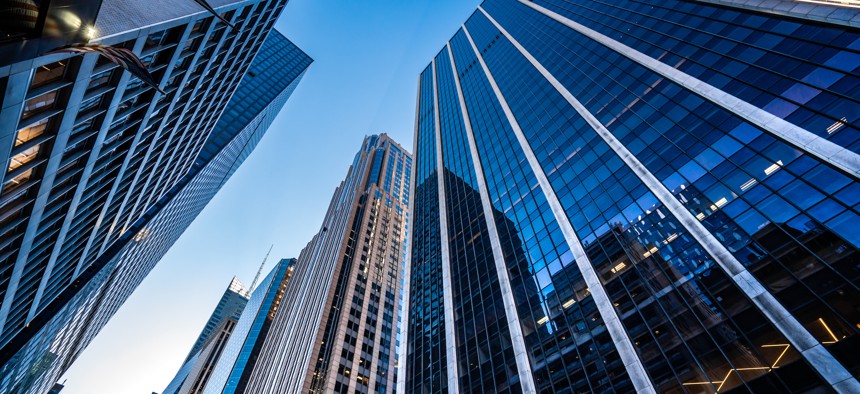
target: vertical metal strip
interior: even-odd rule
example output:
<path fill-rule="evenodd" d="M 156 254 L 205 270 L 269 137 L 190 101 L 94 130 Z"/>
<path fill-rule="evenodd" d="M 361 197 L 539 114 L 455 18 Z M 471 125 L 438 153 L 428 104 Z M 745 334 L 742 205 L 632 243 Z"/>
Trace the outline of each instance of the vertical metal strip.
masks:
<path fill-rule="evenodd" d="M 838 145 L 723 91 L 707 83 L 663 63 L 622 43 L 532 2 L 524 0 L 518 0 L 523 4 L 597 42 L 691 91 L 735 114 L 796 148 L 835 166 L 856 178 L 860 178 L 860 155 Z"/>
<path fill-rule="evenodd" d="M 52 153 L 43 172 L 44 176 L 40 183 L 39 188 L 30 213 L 29 220 L 16 260 L 15 269 L 21 269 L 26 270 L 31 251 L 44 215 L 63 155 L 58 153 L 65 150 L 79 109 L 68 104 L 64 114 L 58 116 L 61 120 L 57 130 L 52 148 Z M 86 56 L 82 57 L 68 103 L 81 102 L 86 90 L 86 82 L 90 78 L 97 56 Z M 25 321 L 25 324 L 30 322 L 39 308 L 44 290 L 53 270 L 54 260 L 49 260 L 41 277 L 39 286 L 35 294 Z M 10 297 L 10 302 L 2 302 L 4 312 L 0 320 L 0 332 L 2 332 L 9 310 L 16 294 L 18 285 L 22 275 L 16 277 L 14 271 L 7 292 Z M 18 124 L 13 122 L 13 126 Z"/>
<path fill-rule="evenodd" d="M 672 194 L 596 117 L 592 114 L 544 67 L 497 22 L 483 9 L 479 8 L 484 14 L 520 52 L 554 87 L 637 176 L 729 275 L 736 284 L 803 355 L 812 366 L 835 388 L 842 387 L 854 392 L 860 392 L 860 387 L 850 374 L 762 285 Z"/>
<path fill-rule="evenodd" d="M 497 97 L 534 173 L 572 253 L 585 282 L 589 288 L 598 310 L 617 349 L 634 387 L 638 393 L 657 393 L 654 388 L 624 328 L 583 247 L 557 197 L 504 97 L 494 79 L 467 29 L 463 26 L 464 31 L 491 86 Z"/>
<path fill-rule="evenodd" d="M 459 393 L 455 332 L 454 326 L 453 301 L 451 278 L 449 240 L 447 226 L 447 213 L 444 174 L 444 166 L 442 148 L 438 94 L 438 88 L 435 59 L 432 62 L 434 113 L 436 157 L 437 161 L 438 192 L 439 206 L 439 217 L 442 274 L 443 282 L 443 297 L 446 336 L 445 343 L 446 347 L 448 392 L 454 394 Z"/>
<path fill-rule="evenodd" d="M 417 169 L 417 161 L 415 160 L 418 150 L 418 126 L 420 111 L 421 78 L 419 74 L 417 89 L 414 135 L 413 140 L 413 159 L 411 169 L 411 181 L 409 187 L 409 206 L 407 207 L 408 233 L 408 239 L 407 244 L 408 252 L 406 257 L 402 290 L 404 295 L 400 309 L 400 347 L 398 355 L 396 393 L 405 393 L 407 362 L 409 319 L 410 289 L 411 275 L 412 246 L 414 229 L 414 214 L 415 204 L 414 199 Z"/>
<path fill-rule="evenodd" d="M 473 131 L 464 98 L 455 62 L 449 43 L 447 49 L 451 65 L 468 142 L 481 200 L 483 213 L 485 217 L 503 301 L 506 312 L 506 319 L 509 329 L 520 381 L 523 392 L 529 394 L 536 393 L 532 371 L 517 310 L 516 310 L 514 297 L 502 251 L 499 237 L 481 163 L 479 157 Z"/>
<path fill-rule="evenodd" d="M 0 305 L 0 332 L 8 331 L 5 326 L 10 310 L 11 305 L 16 301 L 18 287 L 23 276 L 38 228 L 42 218 L 56 174 L 47 173 L 41 181 L 37 199 L 34 203 L 34 208 L 31 212 L 12 272 L 4 299 Z M 116 107 L 119 103 L 119 98 L 123 95 L 130 72 L 122 72 L 122 76 L 117 86 L 109 108 L 106 112 L 92 148 L 87 156 L 87 163 L 81 175 L 71 203 L 63 223 L 71 222 L 80 199 L 92 173 L 110 125 L 116 112 Z M 74 95 L 82 97 L 86 88 L 82 87 L 84 78 L 89 78 L 93 68 L 88 69 L 81 68 L 75 78 Z M 49 167 L 58 168 L 62 157 L 61 153 L 68 141 L 68 135 L 64 143 L 58 143 L 53 146 Z M 69 127 L 67 121 L 77 116 L 77 109 L 69 109 L 63 116 L 63 123 L 65 127 Z M 28 324 L 32 316 L 29 311 L 24 324 Z M 53 248 L 60 249 L 62 245 L 55 242 Z M 38 299 L 33 299 L 34 304 L 41 301 L 41 294 Z"/>

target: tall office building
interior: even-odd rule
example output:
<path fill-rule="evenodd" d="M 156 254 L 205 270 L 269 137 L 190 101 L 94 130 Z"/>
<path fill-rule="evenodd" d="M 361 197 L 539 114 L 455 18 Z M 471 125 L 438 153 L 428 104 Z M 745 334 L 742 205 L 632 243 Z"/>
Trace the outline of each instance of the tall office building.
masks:
<path fill-rule="evenodd" d="M 860 132 L 860 9 L 852 2 L 821 1 L 645 0 L 615 1 L 553 0 L 485 0 L 420 75 L 416 130 L 412 253 L 409 268 L 406 335 L 399 393 L 734 392 L 859 392 L 860 356 L 860 231 Z"/>
<path fill-rule="evenodd" d="M 254 368 L 245 367 L 247 381 L 237 384 L 211 381 L 205 392 L 209 394 L 234 393 L 393 393 L 395 388 L 401 281 L 405 267 L 409 196 L 407 188 L 412 164 L 410 154 L 383 133 L 366 137 L 349 170 L 346 178 L 335 191 L 320 230 L 300 253 L 293 277 L 284 294 L 284 299 L 261 346 L 250 355 L 256 362 Z M 219 364 L 232 356 L 225 354 Z"/>
<path fill-rule="evenodd" d="M 246 307 L 234 328 L 233 332 L 211 371 L 209 379 L 204 386 L 195 386 L 189 391 L 181 391 L 185 393 L 238 393 L 245 392 L 252 372 L 260 365 L 259 351 L 267 340 L 277 312 L 285 301 L 289 302 L 290 298 L 285 298 L 285 294 L 292 284 L 297 259 L 282 259 L 263 280 L 258 288 L 254 290 Z"/>
<path fill-rule="evenodd" d="M 225 291 L 185 360 L 174 378 L 162 392 L 162 394 L 182 394 L 202 392 L 209 378 L 247 303 L 249 298 L 249 292 L 239 280 L 234 277 Z"/>
<path fill-rule="evenodd" d="M 253 148 L 300 79 L 311 60 L 284 37 L 269 33 L 286 0 L 212 1 L 218 12 L 236 27 L 232 29 L 194 2 L 103 0 L 92 25 L 81 25 L 100 43 L 134 51 L 149 69 L 163 94 L 94 53 L 81 56 L 58 54 L 31 58 L 0 68 L 0 84 L 4 93 L 0 113 L 0 161 L 7 163 L 0 201 L 0 392 L 46 392 L 105 324 Z M 248 85 L 244 95 L 238 87 Z M 19 44 L 3 41 L 2 46 Z M 253 72 L 243 79 L 250 66 Z"/>

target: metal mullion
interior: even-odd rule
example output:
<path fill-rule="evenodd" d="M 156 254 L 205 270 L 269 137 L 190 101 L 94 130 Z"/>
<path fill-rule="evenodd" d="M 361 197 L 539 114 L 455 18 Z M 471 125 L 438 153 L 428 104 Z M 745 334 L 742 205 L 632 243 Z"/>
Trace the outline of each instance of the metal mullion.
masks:
<path fill-rule="evenodd" d="M 635 389 L 641 393 L 657 393 L 625 330 L 594 269 L 557 196 L 511 110 L 483 59 L 483 55 L 474 42 L 467 28 L 463 24 L 462 28 L 473 50 L 480 65 L 488 79 L 491 87 L 495 94 L 537 180 L 544 194 L 556 220 L 573 255 L 584 281 L 591 291 L 592 297 L 615 345 Z"/>
<path fill-rule="evenodd" d="M 638 159 L 545 68 L 487 14 L 491 21 L 587 122 L 595 132 L 622 160 L 726 273 L 733 282 L 804 357 L 817 372 L 837 391 L 860 392 L 860 384 L 806 329 L 731 253 L 723 244 L 718 241 Z M 673 70 L 670 74 L 653 64 L 649 66 L 641 63 L 658 62 L 646 56 L 623 44 L 541 7 L 519 0 L 524 4 L 549 17 L 672 80 L 678 79 L 680 72 Z M 693 87 L 680 83 L 684 87 L 698 93 L 707 88 L 703 82 Z M 692 78 L 684 74 L 681 79 L 689 83 Z M 706 95 L 702 96 L 708 100 L 720 102 Z"/>
<path fill-rule="evenodd" d="M 41 219 L 42 212 L 46 206 L 55 175 L 51 170 L 59 168 L 62 157 L 62 153 L 67 143 L 77 112 L 76 108 L 68 105 L 68 103 L 78 102 L 85 92 L 89 77 L 86 71 L 91 70 L 95 63 L 96 55 L 85 55 L 75 68 L 74 81 L 69 83 L 75 84 L 68 96 L 67 107 L 57 127 L 54 142 L 47 160 L 45 175 L 39 180 L 38 191 L 29 215 L 30 219 L 24 232 L 23 240 L 19 248 L 7 289 L 0 308 L 0 331 L 4 331 L 5 323 L 9 313 L 9 309 L 15 298 L 15 294 L 24 268 L 27 263 L 29 252 Z M 71 66 L 75 56 L 66 58 Z M 65 78 L 71 78 L 67 71 Z"/>

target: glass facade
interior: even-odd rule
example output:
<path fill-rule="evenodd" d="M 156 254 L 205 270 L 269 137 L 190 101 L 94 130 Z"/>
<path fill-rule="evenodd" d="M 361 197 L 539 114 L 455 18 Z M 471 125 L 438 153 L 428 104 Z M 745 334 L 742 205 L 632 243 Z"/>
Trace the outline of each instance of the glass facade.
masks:
<path fill-rule="evenodd" d="M 481 342 L 464 347 L 479 331 L 461 331 L 435 341 L 456 341 L 457 372 L 460 392 L 476 392 L 472 372 L 484 382 L 481 390 L 506 391 L 506 380 L 525 392 L 790 392 L 812 390 L 857 391 L 860 372 L 857 301 L 860 297 L 858 218 L 858 140 L 860 37 L 856 28 L 757 8 L 755 12 L 730 2 L 664 1 L 545 1 L 485 0 L 421 76 L 415 162 L 435 161 L 440 145 L 445 177 L 447 248 L 455 304 L 465 292 L 471 308 L 495 302 L 495 311 L 518 320 L 519 328 L 500 325 L 496 336 L 519 360 L 496 354 L 474 367 L 474 353 L 482 354 Z M 430 291 L 427 281 L 436 273 L 417 269 L 415 252 L 439 242 L 439 226 L 420 225 L 422 215 L 438 217 L 432 202 L 418 203 L 421 176 L 416 177 L 415 232 L 410 297 Z M 403 384 L 409 392 L 452 392 L 453 388 L 426 385 L 422 361 L 431 354 L 410 349 Z M 481 328 L 489 315 L 455 309 L 455 323 Z M 473 277 L 460 270 L 463 250 L 471 250 L 467 265 L 481 275 L 468 288 L 461 285 Z M 440 131 L 422 123 L 433 108 L 439 107 Z M 492 292 L 505 276 L 512 291 Z M 422 324 L 413 307 L 408 326 Z M 858 9 L 816 6 L 858 15 Z M 418 341 L 409 330 L 406 342 Z M 480 245 L 497 243 L 496 251 Z"/>
<path fill-rule="evenodd" d="M 213 312 L 176 375 L 161 394 L 181 394 L 201 392 L 211 375 L 212 370 L 229 338 L 249 299 L 249 291 L 235 276 L 222 296 Z"/>
<path fill-rule="evenodd" d="M 445 335 L 445 324 L 442 283 L 441 252 L 439 227 L 438 172 L 435 138 L 435 103 L 433 99 L 433 70 L 429 67 L 421 73 L 417 121 L 415 173 L 412 244 L 410 265 L 411 275 L 410 280 L 407 329 L 405 355 L 411 362 L 406 364 L 405 375 L 414 376 L 405 388 L 406 392 L 435 392 L 444 391 L 448 384 Z"/>
<path fill-rule="evenodd" d="M 282 259 L 254 291 L 245 310 L 239 320 L 222 354 L 206 387 L 205 393 L 240 393 L 244 391 L 258 358 L 259 351 L 265 340 L 281 301 L 295 269 L 296 259 Z"/>
<path fill-rule="evenodd" d="M 278 0 L 257 1 L 220 7 L 219 11 L 238 26 L 233 30 L 207 13 L 185 14 L 174 7 L 155 12 L 150 9 L 133 19 L 127 15 L 141 13 L 138 2 L 111 0 L 98 18 L 99 33 L 111 35 L 101 43 L 132 49 L 141 58 L 165 93 L 158 92 L 98 55 L 37 57 L 24 67 L 20 65 L 0 70 L 0 86 L 5 86 L 0 118 L 0 162 L 5 162 L 0 200 L 0 363 L 0 392 L 45 392 L 95 336 L 257 144 L 272 120 L 296 87 L 311 60 L 284 37 L 270 31 L 286 2 Z M 227 111 L 234 92 L 246 99 L 258 96 L 262 102 L 244 124 L 219 122 L 220 113 Z M 245 89 L 243 75 L 250 70 L 264 80 L 266 70 L 276 70 L 278 78 L 262 92 L 258 84 Z M 287 62 L 283 68 L 252 64 L 272 57 Z M 146 21 L 146 29 L 134 24 Z"/>

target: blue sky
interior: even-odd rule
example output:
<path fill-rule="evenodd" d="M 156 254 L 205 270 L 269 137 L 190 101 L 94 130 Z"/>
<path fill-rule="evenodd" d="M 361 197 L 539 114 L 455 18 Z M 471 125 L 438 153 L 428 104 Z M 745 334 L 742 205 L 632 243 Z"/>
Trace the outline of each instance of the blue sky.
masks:
<path fill-rule="evenodd" d="M 292 0 L 275 27 L 316 60 L 255 151 L 162 260 L 62 379 L 67 379 L 64 394 L 115 394 L 160 392 L 172 378 L 234 274 L 248 285 L 270 245 L 275 244 L 266 270 L 280 258 L 295 256 L 319 227 L 333 190 L 344 176 L 365 134 L 386 132 L 410 150 L 413 144 L 415 105 L 418 74 L 480 3 L 475 0 L 412 0 L 402 1 L 362 0 Z"/>

